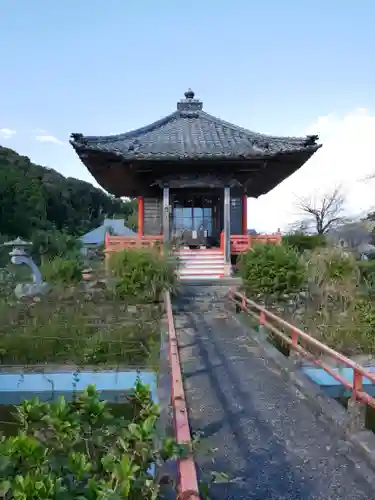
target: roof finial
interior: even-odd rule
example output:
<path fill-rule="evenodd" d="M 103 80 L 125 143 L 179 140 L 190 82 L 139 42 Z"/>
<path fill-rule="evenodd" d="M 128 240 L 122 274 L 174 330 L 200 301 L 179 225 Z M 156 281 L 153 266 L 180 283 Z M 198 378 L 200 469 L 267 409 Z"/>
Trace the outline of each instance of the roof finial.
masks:
<path fill-rule="evenodd" d="M 190 87 L 184 94 L 186 99 L 194 99 L 195 94 Z"/>
<path fill-rule="evenodd" d="M 181 99 L 181 101 L 177 103 L 177 109 L 182 112 L 185 113 L 196 113 L 202 110 L 203 105 L 202 102 L 197 99 L 195 99 L 195 94 L 190 88 L 184 93 L 185 99 Z"/>

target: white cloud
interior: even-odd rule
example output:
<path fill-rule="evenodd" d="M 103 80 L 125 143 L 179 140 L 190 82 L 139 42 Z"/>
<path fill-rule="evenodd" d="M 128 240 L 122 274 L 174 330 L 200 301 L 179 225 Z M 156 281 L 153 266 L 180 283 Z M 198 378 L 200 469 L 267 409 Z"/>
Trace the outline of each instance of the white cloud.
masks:
<path fill-rule="evenodd" d="M 248 225 L 262 231 L 275 231 L 279 228 L 285 228 L 293 221 L 301 217 L 296 211 L 295 205 L 296 197 L 303 197 L 330 192 L 335 186 L 342 185 L 347 197 L 347 210 L 349 214 L 363 213 L 375 205 L 375 181 L 364 180 L 369 175 L 375 173 L 375 163 L 373 151 L 373 146 L 375 134 L 375 116 L 370 115 L 366 109 L 357 109 L 341 117 L 332 114 L 320 117 L 303 131 L 302 134 L 319 134 L 320 142 L 324 145 L 302 168 L 267 195 L 256 200 L 248 199 Z"/>
<path fill-rule="evenodd" d="M 9 139 L 13 137 L 16 133 L 16 131 L 12 129 L 6 128 L 1 128 L 0 131 L 0 137 L 3 139 Z"/>
<path fill-rule="evenodd" d="M 40 142 L 57 144 L 61 145 L 64 144 L 64 143 L 54 136 L 50 135 L 46 134 L 48 135 L 37 135 L 35 138 L 36 140 Z"/>

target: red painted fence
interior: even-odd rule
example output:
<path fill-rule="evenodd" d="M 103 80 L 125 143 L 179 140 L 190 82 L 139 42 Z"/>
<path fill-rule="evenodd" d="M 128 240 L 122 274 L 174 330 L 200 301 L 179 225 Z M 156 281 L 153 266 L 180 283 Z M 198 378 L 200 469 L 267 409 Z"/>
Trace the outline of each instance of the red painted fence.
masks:
<path fill-rule="evenodd" d="M 114 236 L 107 233 L 105 239 L 105 253 L 110 253 L 118 251 L 125 249 L 148 248 L 154 248 L 159 249 L 162 247 L 163 239 L 163 235 L 147 236 L 136 236 L 132 237 L 124 236 Z"/>
<path fill-rule="evenodd" d="M 107 233 L 105 240 L 105 253 L 108 254 L 125 249 L 130 249 L 145 248 L 162 250 L 163 246 L 163 235 L 141 235 L 129 237 L 130 236 L 112 236 Z M 255 244 L 259 243 L 264 244 L 279 244 L 282 238 L 281 234 L 272 234 L 270 235 L 231 235 L 230 239 L 231 243 L 231 254 L 238 255 L 247 251 Z M 223 252 L 224 250 L 224 233 L 222 232 L 220 236 L 220 247 Z"/>
<path fill-rule="evenodd" d="M 183 444 L 188 445 L 190 449 L 189 457 L 179 460 L 178 465 L 178 500 L 199 500 L 199 495 L 197 475 L 193 454 L 192 445 L 185 394 L 183 384 L 177 337 L 176 334 L 170 296 L 169 291 L 165 295 L 165 305 L 168 322 L 169 344 L 169 359 L 171 370 L 171 395 L 175 433 L 175 437 L 178 444 Z"/>
<path fill-rule="evenodd" d="M 317 366 L 323 369 L 336 380 L 340 382 L 344 387 L 350 391 L 354 400 L 359 401 L 375 408 L 375 398 L 364 391 L 363 384 L 363 377 L 367 378 L 373 383 L 375 383 L 375 374 L 338 352 L 332 349 L 316 339 L 267 310 L 237 291 L 229 290 L 229 299 L 236 304 L 239 308 L 258 320 L 260 325 L 264 327 L 288 345 L 293 350 L 310 361 Z M 338 373 L 330 366 L 310 351 L 312 348 L 320 353 L 342 365 L 353 370 L 353 380 L 349 380 Z"/>
<path fill-rule="evenodd" d="M 231 235 L 230 237 L 231 255 L 238 255 L 247 251 L 252 248 L 254 244 L 280 244 L 282 239 L 281 234 L 277 233 L 278 234 L 264 235 Z M 224 233 L 222 232 L 220 236 L 220 247 L 224 252 Z"/>

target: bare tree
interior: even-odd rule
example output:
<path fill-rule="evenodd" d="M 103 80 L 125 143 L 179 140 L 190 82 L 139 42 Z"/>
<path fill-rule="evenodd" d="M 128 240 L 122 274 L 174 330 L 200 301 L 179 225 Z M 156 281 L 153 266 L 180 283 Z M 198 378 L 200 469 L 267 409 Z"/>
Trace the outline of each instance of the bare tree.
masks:
<path fill-rule="evenodd" d="M 325 234 L 328 230 L 333 229 L 345 222 L 346 220 L 344 213 L 345 198 L 340 187 L 337 187 L 331 192 L 324 195 L 317 199 L 315 198 L 305 198 L 297 200 L 297 206 L 302 216 L 303 214 L 303 220 L 299 224 L 312 230 L 318 234 Z"/>

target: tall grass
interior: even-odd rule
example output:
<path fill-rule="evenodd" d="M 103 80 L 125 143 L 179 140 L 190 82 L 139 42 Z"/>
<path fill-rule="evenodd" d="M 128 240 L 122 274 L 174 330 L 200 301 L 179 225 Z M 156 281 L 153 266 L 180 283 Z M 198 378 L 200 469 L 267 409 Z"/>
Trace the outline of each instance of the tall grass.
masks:
<path fill-rule="evenodd" d="M 161 293 L 166 290 L 173 291 L 176 286 L 176 265 L 172 263 L 167 254 L 163 254 L 153 251 L 141 249 L 137 250 L 132 249 L 116 252 L 111 255 L 109 265 L 111 274 L 114 279 L 114 283 L 113 290 L 117 298 L 125 300 L 133 300 L 145 302 L 150 302 L 159 300 Z"/>
<path fill-rule="evenodd" d="M 25 300 L 20 302 L 2 297 L 0 301 L 0 320 L 1 324 L 0 345 L 0 364 L 5 365 L 41 365 L 45 364 L 102 365 L 144 367 L 156 364 L 156 355 L 158 351 L 160 339 L 160 310 L 155 307 L 142 307 L 131 310 L 122 302 L 107 299 L 104 295 L 95 298 L 73 289 L 55 289 L 47 296 L 36 300 Z"/>
<path fill-rule="evenodd" d="M 375 305 L 367 293 L 366 287 L 361 278 L 359 264 L 352 254 L 344 252 L 340 249 L 328 247 L 316 249 L 307 256 L 303 257 L 307 271 L 308 282 L 307 291 L 303 303 L 303 314 L 299 315 L 300 326 L 312 335 L 331 347 L 349 356 L 357 354 L 375 354 Z M 295 324 L 294 318 L 290 318 Z"/>

